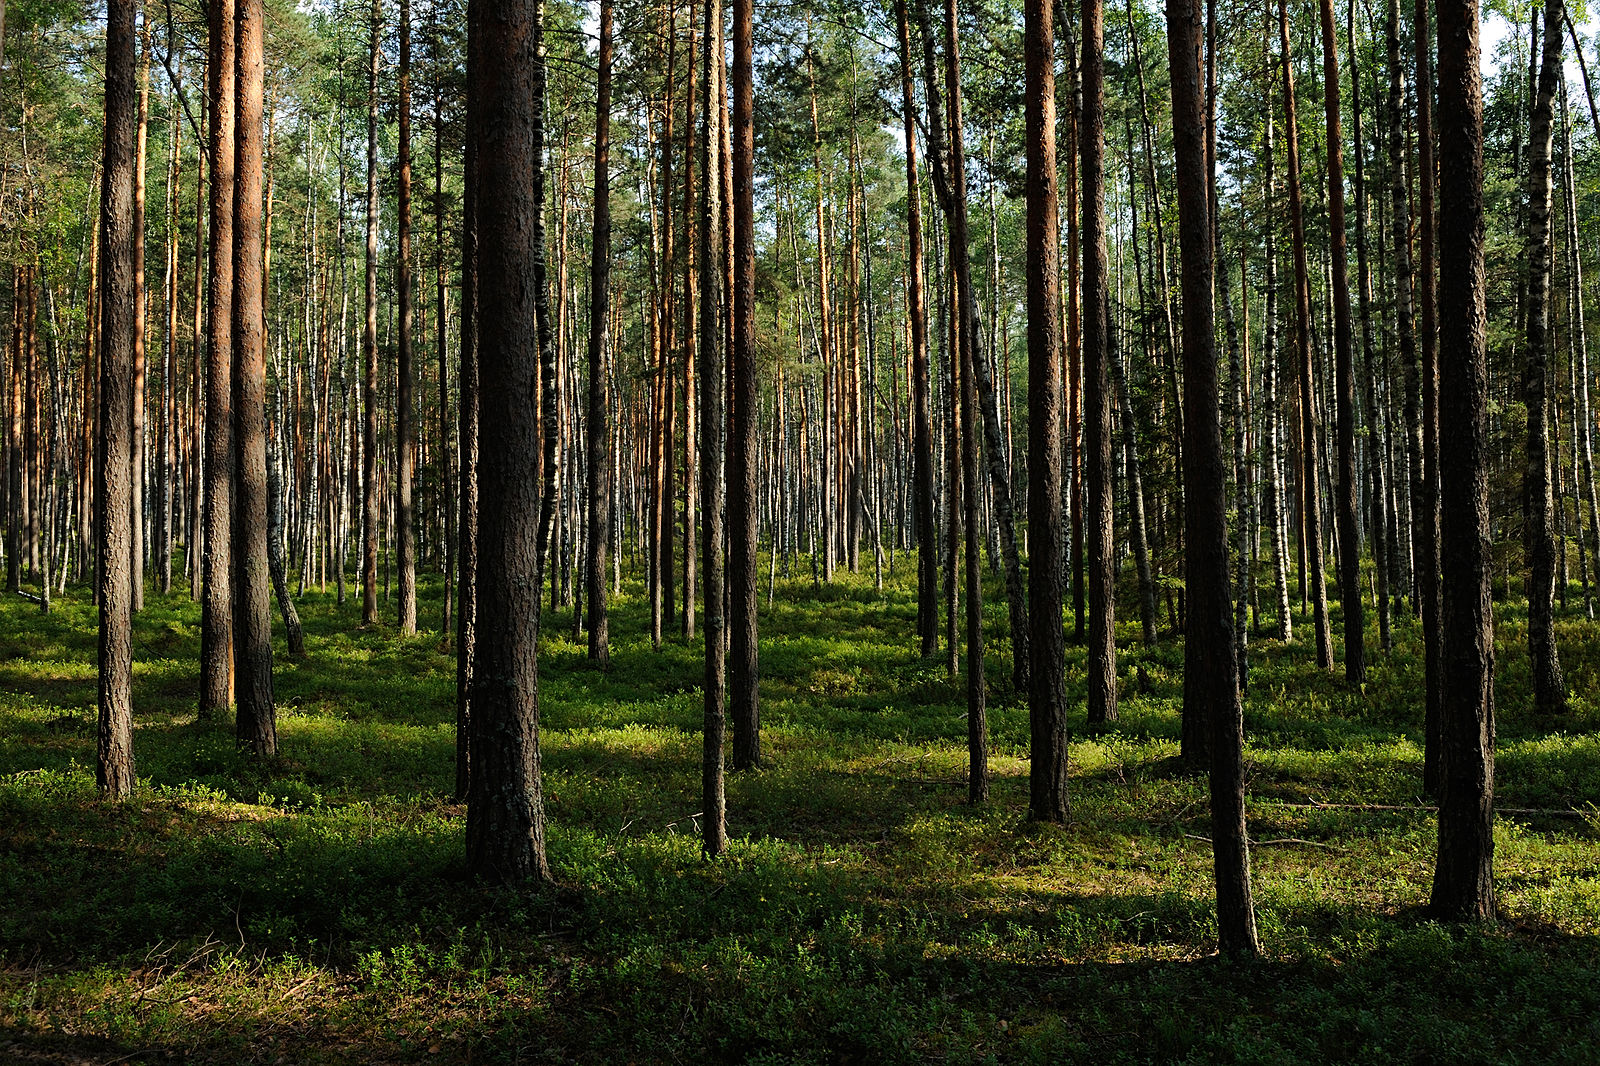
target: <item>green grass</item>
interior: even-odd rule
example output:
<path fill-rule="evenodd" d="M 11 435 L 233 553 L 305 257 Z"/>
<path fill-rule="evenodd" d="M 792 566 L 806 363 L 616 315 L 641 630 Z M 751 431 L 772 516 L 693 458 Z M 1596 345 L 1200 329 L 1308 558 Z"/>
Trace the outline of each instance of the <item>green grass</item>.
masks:
<path fill-rule="evenodd" d="M 199 612 L 185 597 L 155 598 L 136 622 L 135 743 L 141 787 L 133 803 L 106 806 L 94 796 L 94 611 L 75 589 L 46 617 L 20 598 L 0 601 L 0 1062 L 539 1063 L 544 1062 L 1600 1062 L 1600 702 L 1600 631 L 1573 612 L 1559 622 L 1573 705 L 1560 720 L 1533 719 L 1519 608 L 1499 605 L 1499 805 L 1496 839 L 1501 921 L 1483 929 L 1443 927 L 1421 917 L 1432 873 L 1435 821 L 1420 798 L 1422 677 L 1416 624 L 1397 621 L 1397 647 L 1357 693 L 1315 668 L 1306 643 L 1255 642 L 1245 719 L 1256 898 L 1266 959 L 1245 967 L 1215 957 L 1205 780 L 1176 768 L 1182 646 L 1138 650 L 1136 625 L 1122 628 L 1123 717 L 1116 731 L 1091 735 L 1083 726 L 1083 650 L 1069 647 L 1074 819 L 1062 828 L 1026 822 L 1028 708 L 1010 686 L 1003 599 L 988 603 L 994 784 L 990 806 L 967 807 L 962 687 L 914 655 L 910 560 L 902 558 L 883 594 L 847 574 L 832 588 L 782 582 L 762 619 L 763 770 L 729 777 L 730 852 L 714 864 L 698 854 L 699 643 L 650 649 L 638 587 L 614 605 L 612 669 L 591 670 L 562 610 L 551 617 L 541 658 L 544 765 L 554 890 L 484 890 L 463 878 L 463 807 L 453 802 L 454 664 L 437 637 L 358 631 L 358 608 L 311 594 L 301 604 L 311 654 L 275 663 L 282 755 L 264 766 L 235 751 L 230 723 L 195 721 Z M 437 624 L 437 588 L 425 586 L 424 624 Z"/>

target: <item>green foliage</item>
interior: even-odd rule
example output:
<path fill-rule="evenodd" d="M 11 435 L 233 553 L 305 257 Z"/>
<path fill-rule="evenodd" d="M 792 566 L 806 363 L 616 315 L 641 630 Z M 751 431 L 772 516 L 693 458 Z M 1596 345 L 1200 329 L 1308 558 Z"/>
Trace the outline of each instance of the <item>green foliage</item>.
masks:
<path fill-rule="evenodd" d="M 729 777 L 731 848 L 724 861 L 706 863 L 697 848 L 700 647 L 673 641 L 652 652 L 636 592 L 615 603 L 613 668 L 593 671 L 557 613 L 542 653 L 542 726 L 554 891 L 484 890 L 463 880 L 462 807 L 452 801 L 454 665 L 434 634 L 356 632 L 354 611 L 313 593 L 302 604 L 312 653 L 276 662 L 282 757 L 263 766 L 236 752 L 228 723 L 193 721 L 197 611 L 186 599 L 153 600 L 135 622 L 138 796 L 125 806 L 101 805 L 93 791 L 94 610 L 72 593 L 47 616 L 21 600 L 0 602 L 0 1059 L 19 1047 L 106 1058 L 167 1053 L 192 1062 L 740 1061 L 745 1062 L 1591 1062 L 1600 1007 L 1600 881 L 1594 866 L 1600 787 L 1600 710 L 1587 697 L 1600 657 L 1592 626 L 1574 615 L 1560 620 L 1574 703 L 1561 722 L 1531 721 L 1511 609 L 1502 624 L 1497 867 L 1504 922 L 1487 930 L 1448 929 L 1417 917 L 1431 878 L 1434 819 L 1420 798 L 1421 670 L 1415 623 L 1397 620 L 1397 653 L 1374 663 L 1366 694 L 1349 692 L 1306 660 L 1308 646 L 1256 642 L 1246 719 L 1257 902 L 1268 958 L 1245 968 L 1215 958 L 1205 782 L 1176 765 L 1181 646 L 1127 651 L 1120 727 L 1092 737 L 1076 718 L 1070 825 L 1026 823 L 1027 711 L 1000 652 L 991 657 L 994 803 L 967 807 L 962 687 L 908 652 L 915 608 L 903 556 L 883 593 L 848 573 L 830 587 L 785 580 L 763 617 L 764 770 Z M 1069 647 L 1069 686 L 1081 695 L 1082 651 Z M 1004 611 L 987 619 L 1002 648 Z"/>

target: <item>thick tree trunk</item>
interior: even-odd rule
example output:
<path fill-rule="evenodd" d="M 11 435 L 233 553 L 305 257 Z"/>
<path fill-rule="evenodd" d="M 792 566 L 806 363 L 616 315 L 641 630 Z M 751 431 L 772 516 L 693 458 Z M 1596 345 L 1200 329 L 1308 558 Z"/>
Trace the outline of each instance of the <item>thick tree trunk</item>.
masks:
<path fill-rule="evenodd" d="M 1064 821 L 1068 815 L 1066 709 L 1064 661 L 1061 481 L 1064 473 L 1061 434 L 1062 383 L 1058 311 L 1060 298 L 1053 20 L 1050 0 L 1028 0 L 1025 10 L 1027 194 L 1027 296 L 1029 383 L 1029 508 L 1030 728 L 1030 817 L 1046 821 Z"/>
<path fill-rule="evenodd" d="M 540 765 L 537 672 L 539 597 L 537 545 L 539 432 L 531 400 L 537 383 L 538 319 L 534 289 L 527 283 L 537 260 L 538 206 L 529 177 L 542 167 L 535 130 L 544 101 L 537 93 L 542 0 L 471 0 L 469 7 L 469 143 L 476 155 L 477 335 L 481 387 L 478 540 L 476 647 L 472 675 L 471 774 L 466 833 L 467 868 L 478 879 L 506 882 L 549 879 Z"/>
<path fill-rule="evenodd" d="M 1431 903 L 1440 918 L 1479 921 L 1493 917 L 1494 665 L 1488 479 L 1491 446 L 1488 438 L 1483 179 L 1483 117 L 1477 4 L 1469 0 L 1438 0 L 1440 275 L 1440 405 L 1452 413 L 1451 447 L 1439 457 L 1442 670 L 1439 674 L 1441 718 L 1439 840 Z"/>
<path fill-rule="evenodd" d="M 755 362 L 755 286 L 753 72 L 753 0 L 733 0 L 732 201 L 730 207 L 733 226 L 732 342 L 729 363 L 729 436 L 727 444 L 727 486 L 730 494 L 728 579 L 730 666 L 730 709 L 732 721 L 732 763 L 735 770 L 750 769 L 760 765 L 757 625 L 757 508 L 758 496 L 756 434 L 759 394 Z"/>
<path fill-rule="evenodd" d="M 262 140 L 264 12 L 261 0 L 239 0 L 236 15 L 236 138 L 233 244 L 233 398 L 236 483 L 233 522 L 234 647 L 238 681 L 236 739 L 259 757 L 275 755 L 277 747 L 272 675 L 271 590 L 267 541 L 268 505 L 263 238 L 262 212 L 263 170 Z"/>
<path fill-rule="evenodd" d="M 209 56 L 208 89 L 211 104 L 210 159 L 212 166 L 209 246 L 204 458 L 205 470 L 205 515 L 203 567 L 200 716 L 207 719 L 225 712 L 232 701 L 233 598 L 231 552 L 231 520 L 233 505 L 232 303 L 234 298 L 233 250 L 236 99 L 235 0 L 212 0 L 209 9 Z"/>
<path fill-rule="evenodd" d="M 118 801 L 130 797 L 135 784 L 132 743 L 131 532 L 132 382 L 137 300 L 133 239 L 133 206 L 136 162 L 135 35 L 135 0 L 110 0 L 107 5 L 105 127 L 100 218 L 102 267 L 99 429 L 95 464 L 99 566 L 97 785 L 102 796 Z"/>

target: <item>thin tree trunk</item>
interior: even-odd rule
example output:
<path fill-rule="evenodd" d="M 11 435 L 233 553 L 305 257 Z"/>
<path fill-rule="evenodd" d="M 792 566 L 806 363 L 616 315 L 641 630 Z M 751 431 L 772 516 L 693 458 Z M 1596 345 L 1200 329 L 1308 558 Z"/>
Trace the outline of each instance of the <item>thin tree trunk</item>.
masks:
<path fill-rule="evenodd" d="M 612 458 L 608 445 L 609 434 L 605 363 L 610 317 L 611 220 L 610 215 L 609 152 L 613 50 L 612 34 L 612 0 L 600 0 L 593 202 L 590 301 L 590 327 L 587 350 L 588 388 L 586 428 L 587 465 L 586 486 L 589 513 L 586 569 L 588 660 L 601 665 L 609 663 L 608 593 L 605 573 L 611 521 L 610 505 Z"/>
<path fill-rule="evenodd" d="M 1552 601 L 1556 579 L 1555 506 L 1552 494 L 1552 464 L 1548 430 L 1552 388 L 1549 366 L 1549 294 L 1552 269 L 1551 228 L 1552 188 L 1551 178 L 1552 112 L 1557 79 L 1562 77 L 1562 0 L 1544 0 L 1544 41 L 1542 61 L 1532 115 L 1529 168 L 1527 174 L 1528 228 L 1525 259 L 1527 272 L 1526 339 L 1524 386 L 1528 430 L 1524 490 L 1527 523 L 1525 539 L 1529 560 L 1529 645 L 1536 712 L 1545 715 L 1560 713 L 1566 706 L 1566 689 L 1555 639 Z"/>
<path fill-rule="evenodd" d="M 378 121 L 378 83 L 381 27 L 381 0 L 373 0 L 369 28 L 370 38 L 368 96 L 367 184 L 366 197 L 365 323 L 363 337 L 364 375 L 362 393 L 363 419 L 362 452 L 362 554 L 363 626 L 374 626 L 378 621 L 377 580 L 379 525 L 378 467 L 378 319 L 377 294 L 379 205 L 377 133 Z"/>
<path fill-rule="evenodd" d="M 1302 513 L 1302 537 L 1306 559 L 1301 578 L 1309 582 L 1309 596 L 1313 606 L 1318 665 L 1324 669 L 1332 669 L 1333 657 L 1327 605 L 1319 475 L 1319 448 L 1311 335 L 1310 283 L 1307 257 L 1298 136 L 1286 0 L 1279 0 L 1279 30 L 1284 78 L 1284 92 L 1296 298 L 1296 363 L 1299 371 L 1301 451 L 1300 478 Z"/>
<path fill-rule="evenodd" d="M 415 374 L 413 363 L 413 274 L 411 258 L 411 125 L 410 121 L 411 11 L 410 0 L 401 0 L 399 15 L 398 144 L 398 243 L 396 269 L 396 287 L 399 306 L 396 430 L 396 496 L 395 513 L 398 547 L 398 628 L 403 637 L 416 633 L 416 553 L 413 499 L 413 471 L 415 436 L 413 391 Z"/>
<path fill-rule="evenodd" d="M 1259 954 L 1253 908 L 1244 800 L 1243 725 L 1230 620 L 1225 482 L 1211 294 L 1213 232 L 1208 216 L 1212 175 L 1206 165 L 1205 122 L 1200 81 L 1200 10 L 1194 0 L 1169 0 L 1167 10 L 1169 61 L 1172 83 L 1183 307 L 1183 357 L 1187 415 L 1184 453 L 1187 616 L 1186 647 L 1198 647 L 1199 655 L 1185 660 L 1208 664 L 1189 683 L 1186 694 L 1198 702 L 1208 729 L 1214 870 L 1217 887 L 1219 945 L 1224 952 L 1238 958 Z"/>
<path fill-rule="evenodd" d="M 1421 399 L 1423 478 L 1413 483 L 1413 515 L 1420 509 L 1423 521 L 1418 524 L 1413 516 L 1415 567 L 1422 605 L 1426 690 L 1424 789 L 1434 795 L 1441 786 L 1443 661 L 1442 656 L 1439 547 L 1441 506 L 1438 423 L 1439 373 L 1436 340 L 1435 299 L 1434 194 L 1435 180 L 1430 59 L 1428 0 L 1416 0 L 1412 33 L 1416 57 L 1418 168 L 1418 250 L 1416 291 L 1420 309 Z M 1476 28 L 1471 33 L 1475 50 Z M 1455 17 L 1464 17 L 1458 8 Z"/>

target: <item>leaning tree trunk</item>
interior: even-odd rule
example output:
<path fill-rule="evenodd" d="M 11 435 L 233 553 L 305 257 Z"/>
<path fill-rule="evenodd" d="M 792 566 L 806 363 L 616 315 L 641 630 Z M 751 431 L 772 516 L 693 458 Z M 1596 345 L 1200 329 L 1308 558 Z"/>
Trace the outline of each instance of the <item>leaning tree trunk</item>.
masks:
<path fill-rule="evenodd" d="M 1527 174 L 1528 228 L 1525 258 L 1527 272 L 1526 337 L 1524 384 L 1528 431 L 1524 485 L 1526 516 L 1525 542 L 1529 558 L 1529 646 L 1536 712 L 1547 716 L 1564 710 L 1566 693 L 1554 632 L 1553 605 L 1556 553 L 1551 451 L 1548 437 L 1551 385 L 1549 365 L 1549 295 L 1552 266 L 1550 219 L 1552 204 L 1551 160 L 1553 99 L 1558 78 L 1562 77 L 1562 0 L 1545 0 L 1542 62 L 1532 113 L 1529 168 Z"/>

